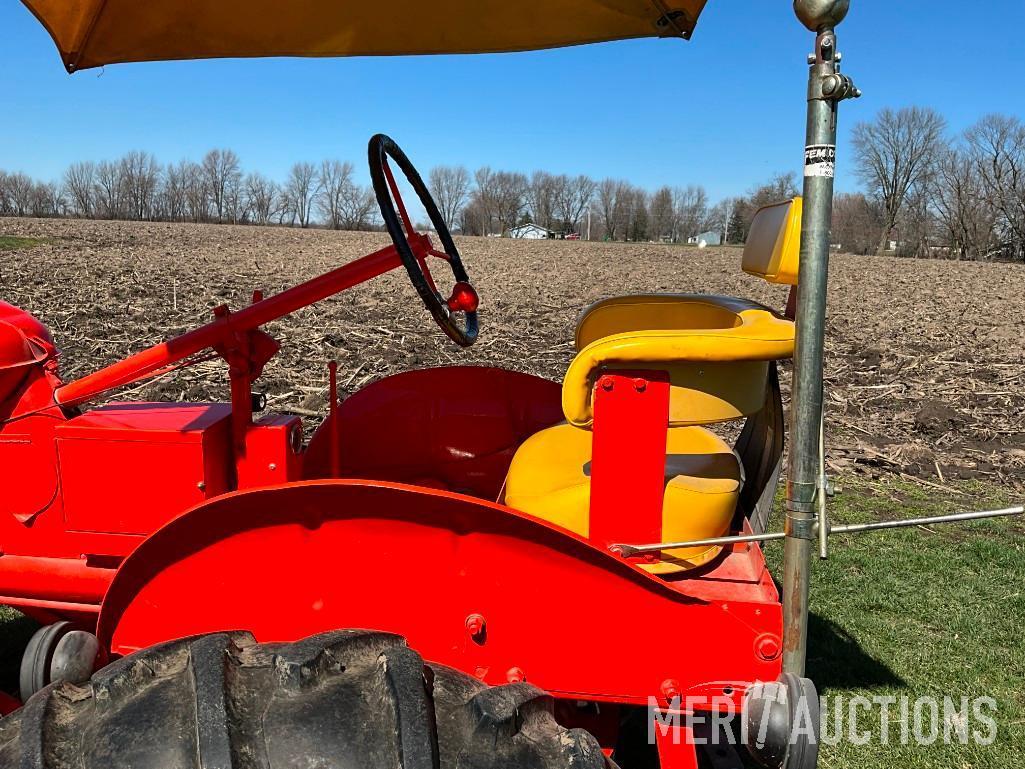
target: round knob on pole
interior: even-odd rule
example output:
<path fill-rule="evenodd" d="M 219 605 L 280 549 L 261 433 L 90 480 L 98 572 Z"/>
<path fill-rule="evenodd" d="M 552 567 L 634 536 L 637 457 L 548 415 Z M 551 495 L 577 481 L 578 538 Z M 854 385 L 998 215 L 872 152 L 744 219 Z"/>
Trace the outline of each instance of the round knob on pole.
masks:
<path fill-rule="evenodd" d="M 825 28 L 833 28 L 844 19 L 848 12 L 850 0 L 794 0 L 794 11 L 798 18 L 810 31 L 818 32 Z"/>

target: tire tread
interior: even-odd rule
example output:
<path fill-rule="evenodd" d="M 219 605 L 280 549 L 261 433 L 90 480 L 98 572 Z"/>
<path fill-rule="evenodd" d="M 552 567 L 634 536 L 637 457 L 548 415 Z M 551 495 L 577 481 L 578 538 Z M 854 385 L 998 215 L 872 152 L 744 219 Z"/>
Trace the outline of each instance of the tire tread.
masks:
<path fill-rule="evenodd" d="M 298 765 L 313 767 L 338 766 L 477 769 L 604 769 L 609 765 L 593 737 L 581 730 L 565 730 L 553 719 L 553 698 L 526 682 L 492 687 L 451 668 L 428 664 L 397 635 L 380 632 L 346 630 L 323 633 L 292 643 L 258 643 L 246 632 L 216 633 L 164 643 L 122 658 L 97 672 L 86 685 L 55 683 L 38 692 L 18 711 L 0 720 L 0 769 L 279 769 Z"/>

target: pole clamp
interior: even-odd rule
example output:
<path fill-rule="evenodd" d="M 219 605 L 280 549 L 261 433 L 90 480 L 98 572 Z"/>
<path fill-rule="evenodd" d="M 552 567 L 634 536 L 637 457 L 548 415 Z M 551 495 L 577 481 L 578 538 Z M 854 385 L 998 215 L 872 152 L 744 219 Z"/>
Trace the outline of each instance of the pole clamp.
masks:
<path fill-rule="evenodd" d="M 787 536 L 809 540 L 816 539 L 816 531 L 815 527 L 818 508 L 816 502 L 819 487 L 816 482 L 789 481 L 787 489 L 787 495 L 785 506 L 784 530 Z"/>
<path fill-rule="evenodd" d="M 850 77 L 840 73 L 840 61 L 842 57 L 836 49 L 836 39 L 832 30 L 827 29 L 818 34 L 814 53 L 809 55 L 808 63 L 811 67 L 812 75 L 809 79 L 808 94 L 808 101 L 818 100 L 836 102 L 851 98 L 861 97 L 861 92 Z"/>
<path fill-rule="evenodd" d="M 800 517 L 792 516 L 788 512 L 785 517 L 784 524 L 784 531 L 787 537 L 802 539 L 811 541 L 817 539 L 818 526 L 816 518 Z"/>
<path fill-rule="evenodd" d="M 809 82 L 808 100 L 821 100 L 837 102 L 851 98 L 857 98 L 861 96 L 861 90 L 857 88 L 851 78 L 838 72 L 834 72 L 813 78 Z"/>

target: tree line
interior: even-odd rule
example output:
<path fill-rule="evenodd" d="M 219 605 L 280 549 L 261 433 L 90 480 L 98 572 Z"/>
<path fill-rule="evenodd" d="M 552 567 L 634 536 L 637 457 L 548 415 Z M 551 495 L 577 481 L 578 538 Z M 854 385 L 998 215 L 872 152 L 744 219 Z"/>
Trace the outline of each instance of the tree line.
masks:
<path fill-rule="evenodd" d="M 428 184 L 446 221 L 455 223 L 462 233 L 472 235 L 503 235 L 518 225 L 534 223 L 557 234 L 575 233 L 589 239 L 678 242 L 698 233 L 710 219 L 707 195 L 701 186 L 674 187 L 664 186 L 651 193 L 622 179 L 595 180 L 585 175 L 558 175 L 538 170 L 529 175 L 483 167 L 472 173 L 462 166 L 438 166 L 431 170 Z"/>
<path fill-rule="evenodd" d="M 1025 261 L 1025 125 L 1017 117 L 990 114 L 959 134 L 950 135 L 943 115 L 926 107 L 881 110 L 874 120 L 855 124 L 852 135 L 853 165 L 864 191 L 837 194 L 833 204 L 833 245 L 849 252 Z M 212 149 L 198 162 L 189 160 L 163 165 L 150 153 L 135 150 L 114 161 L 72 163 L 58 181 L 42 182 L 22 173 L 0 171 L 0 215 L 152 220 L 298 226 L 358 230 L 380 227 L 373 190 L 357 182 L 351 161 L 296 162 L 281 182 L 257 172 L 244 172 L 238 155 L 230 149 Z M 739 196 L 726 198 L 712 205 L 701 185 L 664 186 L 650 192 L 625 180 L 535 171 L 527 174 L 483 167 L 472 172 L 462 166 L 436 166 L 426 179 L 442 214 L 455 231 L 470 235 L 502 235 L 529 221 L 558 234 L 575 233 L 594 240 L 682 242 L 704 231 L 716 231 L 723 242 L 744 243 L 752 216 L 760 206 L 799 194 L 795 174 L 779 174 Z"/>
<path fill-rule="evenodd" d="M 295 163 L 280 184 L 258 172 L 243 173 L 238 155 L 230 149 L 213 149 L 199 162 L 188 160 L 162 166 L 150 152 L 132 151 L 115 161 L 80 161 L 68 167 L 60 181 L 42 182 L 21 173 L 0 172 L 0 215 L 50 217 L 76 216 L 84 218 L 285 225 L 307 227 L 316 222 L 335 229 L 367 230 L 374 224 L 375 198 L 370 189 L 356 182 L 353 163 L 334 160 Z"/>
<path fill-rule="evenodd" d="M 212 149 L 199 162 L 188 160 L 163 165 L 149 152 L 132 151 L 115 160 L 75 162 L 67 168 L 59 181 L 41 181 L 19 172 L 0 171 L 0 215 L 298 226 L 354 230 L 377 229 L 380 225 L 373 189 L 357 183 L 352 162 L 333 160 L 295 163 L 280 183 L 258 172 L 244 172 L 238 155 L 231 149 Z M 503 235 L 516 226 L 532 221 L 558 235 L 573 233 L 593 239 L 679 242 L 706 229 L 727 229 L 735 221 L 722 217 L 722 204 L 710 208 L 703 186 L 662 187 L 651 193 L 625 180 L 534 171 L 531 175 L 483 167 L 472 172 L 461 166 L 438 166 L 431 169 L 427 181 L 443 217 L 455 231 L 470 235 Z M 728 214 L 739 209 L 731 204 Z"/>
<path fill-rule="evenodd" d="M 845 251 L 968 259 L 1001 259 L 1025 261 L 1025 124 L 1016 117 L 998 114 L 987 115 L 961 133 L 950 135 L 944 117 L 930 108 L 908 107 L 897 110 L 883 108 L 873 121 L 855 124 L 852 137 L 856 172 L 864 187 L 864 192 L 838 195 L 834 202 L 833 241 Z"/>

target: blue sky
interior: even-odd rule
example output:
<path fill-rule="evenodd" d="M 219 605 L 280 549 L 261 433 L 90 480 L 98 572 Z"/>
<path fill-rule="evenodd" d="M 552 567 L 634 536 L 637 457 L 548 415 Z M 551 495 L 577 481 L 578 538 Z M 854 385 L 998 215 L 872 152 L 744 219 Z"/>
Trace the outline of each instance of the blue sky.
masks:
<path fill-rule="evenodd" d="M 214 145 L 235 148 L 245 165 L 281 179 L 293 161 L 335 157 L 354 161 L 365 179 L 365 141 L 377 130 L 393 135 L 422 170 L 443 163 L 622 177 L 644 186 L 704 184 L 713 199 L 741 192 L 778 171 L 799 170 L 802 157 L 807 52 L 812 38 L 795 19 L 788 0 L 710 0 L 692 41 L 642 40 L 518 54 L 376 59 L 271 59 L 128 64 L 67 75 L 47 34 L 18 1 L 0 0 L 0 75 L 4 100 L 0 120 L 0 168 L 56 179 L 73 160 L 113 158 L 132 148 L 153 151 L 161 161 L 197 158 Z M 917 103 L 938 108 L 959 131 L 987 112 L 1002 111 L 1025 116 L 1025 50 L 1016 42 L 1025 18 L 1022 0 L 991 0 L 975 5 L 949 0 L 852 0 L 852 12 L 838 31 L 845 67 L 866 95 L 842 106 L 838 188 L 855 189 L 846 140 L 854 121 L 871 118 L 879 108 Z"/>

